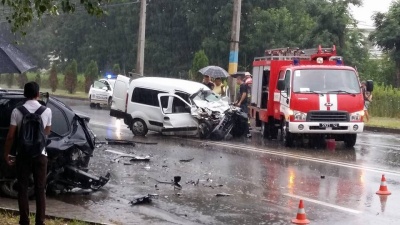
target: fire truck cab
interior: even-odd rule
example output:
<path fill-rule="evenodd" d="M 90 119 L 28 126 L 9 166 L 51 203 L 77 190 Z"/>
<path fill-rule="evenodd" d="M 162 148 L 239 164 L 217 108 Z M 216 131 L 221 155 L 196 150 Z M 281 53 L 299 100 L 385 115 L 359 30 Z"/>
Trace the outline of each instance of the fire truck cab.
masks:
<path fill-rule="evenodd" d="M 276 140 L 280 129 L 280 138 L 288 148 L 293 145 L 295 141 L 306 139 L 310 141 L 316 141 L 327 138 L 343 141 L 347 147 L 352 147 L 356 144 L 357 134 L 363 131 L 364 101 L 359 79 L 357 72 L 354 68 L 343 65 L 342 57 L 336 55 L 336 47 L 322 49 L 320 45 L 317 49 L 310 49 L 304 50 L 287 48 L 266 50 L 264 57 L 256 57 L 253 62 L 253 83 L 251 92 L 251 103 L 249 107 L 250 117 L 255 120 L 255 125 L 261 128 L 263 137 Z M 366 87 L 372 89 L 372 80 Z"/>

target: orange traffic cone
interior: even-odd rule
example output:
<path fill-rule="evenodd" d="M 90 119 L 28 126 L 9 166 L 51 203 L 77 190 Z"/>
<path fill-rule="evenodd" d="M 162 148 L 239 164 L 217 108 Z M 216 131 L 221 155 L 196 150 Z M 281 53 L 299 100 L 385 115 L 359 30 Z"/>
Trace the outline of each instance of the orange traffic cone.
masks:
<path fill-rule="evenodd" d="M 295 219 L 292 219 L 292 223 L 297 224 L 307 224 L 311 222 L 307 219 L 306 220 L 305 208 L 304 210 L 303 200 L 300 200 L 299 205 L 299 207 L 297 215 Z"/>
<path fill-rule="evenodd" d="M 376 194 L 381 195 L 390 195 L 391 193 L 392 192 L 388 191 L 388 189 L 386 185 L 386 180 L 384 175 L 382 175 L 380 188 L 379 189 L 376 193 Z"/>

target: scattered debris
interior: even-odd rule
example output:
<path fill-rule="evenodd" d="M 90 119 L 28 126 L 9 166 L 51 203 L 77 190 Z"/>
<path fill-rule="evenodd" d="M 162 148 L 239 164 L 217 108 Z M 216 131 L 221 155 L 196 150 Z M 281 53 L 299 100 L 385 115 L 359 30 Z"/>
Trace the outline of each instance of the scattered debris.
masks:
<path fill-rule="evenodd" d="M 151 203 L 152 199 L 154 199 L 158 198 L 158 194 L 149 194 L 147 195 L 138 195 L 134 196 L 132 201 L 130 201 L 130 204 L 134 205 L 147 203 Z"/>
<path fill-rule="evenodd" d="M 191 159 L 184 159 L 178 160 L 181 162 L 189 162 L 195 159 L 193 158 L 189 158 Z"/>
<path fill-rule="evenodd" d="M 106 144 L 111 145 L 130 145 L 135 146 L 135 142 L 133 141 L 126 140 L 110 139 L 106 138 Z"/>
<path fill-rule="evenodd" d="M 222 184 L 214 185 L 207 185 L 203 184 L 204 187 L 209 187 L 213 189 L 219 187 L 223 187 L 223 185 Z"/>
<path fill-rule="evenodd" d="M 113 139 L 105 138 L 106 142 L 108 142 L 108 144 L 127 144 L 127 145 L 131 144 L 135 145 L 136 144 L 143 144 L 152 145 L 156 145 L 159 143 L 153 142 L 143 142 L 137 141 L 123 140 Z"/>
<path fill-rule="evenodd" d="M 147 167 L 143 167 L 144 169 L 149 170 L 150 170 L 151 167 L 149 166 L 145 166 Z"/>
<path fill-rule="evenodd" d="M 180 189 L 178 190 L 182 189 L 182 187 L 179 183 L 181 180 L 181 176 L 174 176 L 174 179 L 170 182 L 160 181 L 154 178 L 152 178 L 150 179 L 154 179 L 156 182 L 164 184 L 170 184 L 174 186 L 174 189 Z"/>
<path fill-rule="evenodd" d="M 231 196 L 231 194 L 225 193 L 217 193 L 216 196 L 218 197 L 222 197 Z"/>
<path fill-rule="evenodd" d="M 150 161 L 150 156 L 147 156 L 143 157 L 125 153 L 113 150 L 105 150 L 105 151 L 116 154 L 120 155 L 112 160 L 119 163 L 119 159 L 123 157 L 131 158 L 130 161 L 143 161 L 147 162 Z"/>

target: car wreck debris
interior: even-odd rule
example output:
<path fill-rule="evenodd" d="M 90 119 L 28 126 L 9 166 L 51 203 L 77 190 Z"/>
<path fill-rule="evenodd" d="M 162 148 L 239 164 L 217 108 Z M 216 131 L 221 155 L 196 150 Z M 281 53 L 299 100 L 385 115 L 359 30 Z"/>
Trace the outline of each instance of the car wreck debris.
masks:
<path fill-rule="evenodd" d="M 106 150 L 104 151 L 108 152 L 120 155 L 113 159 L 114 162 L 119 162 L 119 159 L 122 158 L 130 158 L 131 163 L 132 162 L 137 161 L 147 162 L 150 161 L 150 156 L 146 156 L 144 157 L 138 156 L 131 154 L 123 153 L 118 151 L 112 150 Z"/>
<path fill-rule="evenodd" d="M 143 204 L 147 203 L 151 203 L 152 201 L 152 199 L 156 199 L 158 198 L 158 194 L 150 194 L 146 195 L 137 195 L 133 196 L 133 200 L 129 202 L 132 205 Z"/>
<path fill-rule="evenodd" d="M 139 141 L 123 140 L 115 139 L 105 138 L 106 142 L 108 142 L 108 144 L 121 144 L 121 145 L 125 144 L 129 145 L 130 144 L 134 144 L 132 145 L 138 144 L 155 145 L 159 144 L 155 142 L 143 142 Z"/>
<path fill-rule="evenodd" d="M 189 158 L 191 159 L 184 159 L 178 160 L 181 162 L 192 162 L 190 161 L 194 160 L 194 158 Z"/>
<path fill-rule="evenodd" d="M 217 193 L 216 196 L 219 197 L 224 197 L 231 196 L 231 194 L 225 193 Z"/>
<path fill-rule="evenodd" d="M 182 189 L 181 183 L 180 185 L 179 183 L 181 180 L 181 176 L 174 176 L 174 179 L 170 182 L 160 181 L 154 178 L 150 178 L 153 179 L 157 182 L 163 184 L 170 184 L 174 186 L 174 189 L 180 189 L 178 190 Z M 156 187 L 157 189 L 157 184 Z"/>

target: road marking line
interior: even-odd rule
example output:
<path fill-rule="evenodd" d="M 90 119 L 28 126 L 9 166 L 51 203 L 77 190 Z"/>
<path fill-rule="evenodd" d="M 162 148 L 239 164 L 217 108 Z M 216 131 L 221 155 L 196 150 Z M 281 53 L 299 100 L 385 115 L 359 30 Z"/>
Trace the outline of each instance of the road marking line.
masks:
<path fill-rule="evenodd" d="M 283 195 L 285 195 L 286 196 L 299 199 L 317 204 L 318 204 L 329 207 L 344 211 L 356 214 L 360 214 L 363 212 L 356 210 L 352 209 L 343 207 L 341 206 L 328 203 L 313 199 L 312 199 L 305 197 L 295 195 L 287 193 Z"/>
<path fill-rule="evenodd" d="M 206 142 L 215 145 L 224 147 L 228 147 L 247 151 L 256 152 L 273 155 L 286 157 L 298 159 L 315 162 L 322 163 L 339 166 L 356 169 L 369 171 L 379 173 L 383 173 L 398 176 L 400 176 L 400 171 L 396 171 L 372 167 L 363 166 L 350 164 L 348 163 L 329 160 L 305 156 L 301 156 L 289 153 L 280 152 L 263 149 L 245 146 L 236 145 L 225 143 L 208 141 Z M 116 128 L 116 126 L 109 124 L 100 123 L 91 121 L 89 124 L 92 124 L 100 126 L 108 127 L 112 127 Z M 197 140 L 191 139 L 184 139 L 189 140 L 195 142 L 203 143 L 204 141 Z M 127 128 L 121 128 L 127 130 Z M 178 136 L 173 138 L 179 138 Z"/>
<path fill-rule="evenodd" d="M 245 146 L 235 145 L 226 143 L 222 143 L 210 141 L 207 141 L 207 143 L 212 144 L 218 146 L 233 148 L 247 151 L 263 153 L 272 155 L 281 156 L 309 161 L 328 164 L 338 166 L 363 170 L 379 173 L 383 173 L 398 176 L 400 176 L 400 171 L 396 171 L 378 168 L 358 165 L 354 165 L 349 163 L 334 161 L 330 160 L 322 159 L 306 156 L 301 156 L 290 153 L 286 153 L 257 148 Z M 195 139 L 188 139 L 192 141 L 203 143 L 203 141 L 193 140 Z"/>
<path fill-rule="evenodd" d="M 397 145 L 380 144 L 379 145 L 367 143 L 368 142 L 358 142 L 359 145 L 362 145 L 376 147 L 380 147 L 391 148 L 393 148 L 389 150 L 391 150 L 400 151 L 400 147 Z"/>

